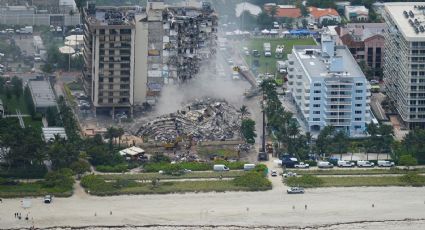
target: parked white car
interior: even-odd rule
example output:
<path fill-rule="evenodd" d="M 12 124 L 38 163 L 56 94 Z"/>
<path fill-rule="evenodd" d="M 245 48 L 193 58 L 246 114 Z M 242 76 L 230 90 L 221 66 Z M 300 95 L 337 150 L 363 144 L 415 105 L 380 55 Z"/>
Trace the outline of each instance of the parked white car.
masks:
<path fill-rule="evenodd" d="M 377 166 L 380 167 L 394 167 L 395 165 L 395 163 L 390 161 L 384 160 L 378 160 L 377 162 Z"/>
<path fill-rule="evenodd" d="M 288 173 L 284 173 L 283 176 L 284 178 L 291 177 L 296 177 L 297 175 L 297 173 L 291 172 L 286 172 Z"/>
<path fill-rule="evenodd" d="M 359 161 L 357 161 L 357 166 L 360 167 L 373 167 L 375 166 L 373 162 L 361 160 Z"/>
<path fill-rule="evenodd" d="M 309 168 L 309 164 L 303 163 L 305 162 L 300 162 L 299 164 L 295 164 L 295 166 L 293 167 L 298 168 Z"/>
<path fill-rule="evenodd" d="M 317 165 L 318 167 L 319 168 L 333 168 L 334 165 L 329 162 L 325 161 L 320 161 L 320 163 L 319 161 Z"/>
<path fill-rule="evenodd" d="M 341 160 L 337 162 L 337 166 L 340 167 L 354 167 L 355 165 L 355 163 L 353 162 L 342 160 Z"/>

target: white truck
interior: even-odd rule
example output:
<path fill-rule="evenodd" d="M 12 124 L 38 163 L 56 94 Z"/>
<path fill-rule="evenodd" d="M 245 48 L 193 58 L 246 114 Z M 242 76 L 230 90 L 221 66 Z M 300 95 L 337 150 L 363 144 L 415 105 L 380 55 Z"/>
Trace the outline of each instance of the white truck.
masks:
<path fill-rule="evenodd" d="M 320 161 L 320 163 L 319 161 L 317 165 L 318 167 L 319 168 L 333 168 L 333 164 L 329 163 L 331 162 L 324 161 Z"/>
<path fill-rule="evenodd" d="M 283 74 L 287 72 L 287 65 L 285 61 L 277 61 L 276 64 L 276 69 L 277 69 L 279 73 Z"/>
<path fill-rule="evenodd" d="M 264 53 L 265 57 L 271 57 L 271 44 L 269 43 L 264 43 L 263 45 Z"/>
<path fill-rule="evenodd" d="M 357 166 L 360 167 L 373 167 L 375 166 L 373 162 L 361 160 L 357 161 Z"/>
<path fill-rule="evenodd" d="M 390 161 L 384 160 L 378 160 L 377 163 L 378 167 L 394 167 L 395 165 L 395 163 Z"/>
<path fill-rule="evenodd" d="M 229 168 L 227 166 L 220 164 L 216 164 L 218 165 L 214 165 L 213 168 L 214 171 L 229 171 Z"/>
<path fill-rule="evenodd" d="M 16 30 L 16 33 L 23 34 L 32 34 L 33 32 L 33 26 L 26 26 L 20 29 Z"/>
<path fill-rule="evenodd" d="M 337 166 L 340 167 L 353 167 L 355 166 L 354 162 L 347 161 L 343 160 L 339 160 L 337 163 Z"/>

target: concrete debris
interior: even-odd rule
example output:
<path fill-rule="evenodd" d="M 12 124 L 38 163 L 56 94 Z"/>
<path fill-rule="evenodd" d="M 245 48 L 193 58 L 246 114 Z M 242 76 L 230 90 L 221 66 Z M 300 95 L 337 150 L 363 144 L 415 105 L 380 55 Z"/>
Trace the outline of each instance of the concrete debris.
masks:
<path fill-rule="evenodd" d="M 156 141 L 165 142 L 173 142 L 180 137 L 188 137 L 195 141 L 208 141 L 227 140 L 231 139 L 235 140 L 240 138 L 239 130 L 240 124 L 240 117 L 236 108 L 228 104 L 226 101 L 207 98 L 205 99 L 197 100 L 185 106 L 177 112 L 161 116 L 141 126 L 137 134 L 140 136 L 146 136 Z"/>

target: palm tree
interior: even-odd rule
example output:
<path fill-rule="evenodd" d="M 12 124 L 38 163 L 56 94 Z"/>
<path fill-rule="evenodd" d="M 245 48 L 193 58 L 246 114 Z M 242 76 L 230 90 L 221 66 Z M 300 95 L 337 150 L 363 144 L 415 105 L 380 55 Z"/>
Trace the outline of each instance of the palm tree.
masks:
<path fill-rule="evenodd" d="M 369 143 L 368 142 L 369 147 L 374 147 L 378 146 L 378 140 L 377 142 L 376 138 L 379 133 L 379 129 L 377 125 L 372 122 L 368 124 L 367 124 L 366 128 L 367 134 L 368 132 L 371 136 Z M 369 152 L 366 147 L 367 161 L 368 159 L 368 154 Z"/>
<path fill-rule="evenodd" d="M 242 105 L 238 111 L 241 115 L 241 120 L 243 120 L 246 115 L 249 115 L 249 113 L 248 109 L 246 105 Z"/>
<path fill-rule="evenodd" d="M 115 128 L 111 126 L 111 127 L 108 128 L 106 132 L 105 137 L 109 139 L 109 145 L 111 152 L 113 148 L 113 138 L 114 138 L 116 134 L 116 130 Z"/>
<path fill-rule="evenodd" d="M 118 137 L 119 143 L 118 144 L 120 149 L 121 139 L 121 138 L 124 134 L 124 130 L 122 128 L 118 128 L 116 131 L 116 136 Z"/>
<path fill-rule="evenodd" d="M 384 124 L 380 126 L 378 130 L 380 135 L 381 135 L 380 148 L 378 148 L 380 151 L 378 151 L 377 160 L 379 159 L 379 155 L 381 151 L 382 149 L 386 149 L 387 151 L 387 156 L 390 149 L 391 149 L 391 145 L 393 141 L 393 137 L 394 133 L 393 126 Z M 388 159 L 388 156 L 387 157 Z"/>

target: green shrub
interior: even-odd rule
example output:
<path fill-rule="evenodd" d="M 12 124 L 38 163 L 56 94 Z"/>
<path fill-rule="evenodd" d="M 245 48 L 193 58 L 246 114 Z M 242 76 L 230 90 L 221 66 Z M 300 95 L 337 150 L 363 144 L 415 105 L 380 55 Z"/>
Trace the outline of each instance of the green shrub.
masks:
<path fill-rule="evenodd" d="M 85 161 L 80 159 L 80 160 L 74 162 L 70 165 L 70 169 L 76 174 L 82 174 L 88 171 L 90 171 L 90 164 Z"/>
<path fill-rule="evenodd" d="M 48 172 L 45 177 L 45 179 L 43 182 L 43 186 L 50 188 L 55 188 L 53 187 L 59 188 L 65 190 L 71 190 L 73 186 L 74 183 L 73 174 L 72 170 L 68 169 L 64 168 L 66 169 L 61 169 L 57 171 Z"/>
<path fill-rule="evenodd" d="M 263 164 L 260 164 L 256 165 L 254 170 L 259 173 L 265 175 L 263 176 L 267 176 L 268 170 L 267 166 Z"/>
<path fill-rule="evenodd" d="M 208 163 L 192 162 L 183 162 L 178 164 L 184 169 L 188 169 L 194 171 L 203 171 L 212 170 L 212 165 Z"/>
<path fill-rule="evenodd" d="M 28 165 L 24 167 L 16 167 L 10 168 L 8 171 L 7 166 L 1 166 L 0 169 L 0 177 L 9 178 L 19 178 L 34 179 L 38 179 L 42 178 L 46 175 L 47 171 L 46 167 L 43 165 L 39 165 L 35 164 L 37 165 Z"/>
<path fill-rule="evenodd" d="M 112 183 L 108 183 L 104 180 L 99 177 L 100 176 L 94 175 L 86 175 L 88 176 L 84 176 L 81 180 L 81 185 L 89 191 L 95 191 L 93 192 L 104 191 L 109 191 L 114 190 L 114 187 Z"/>
<path fill-rule="evenodd" d="M 300 177 L 291 177 L 286 180 L 286 184 L 289 186 L 312 187 L 319 187 L 323 185 L 324 181 L 320 178 L 315 176 L 309 175 L 304 175 Z"/>
<path fill-rule="evenodd" d="M 100 165 L 96 166 L 96 170 L 100 172 L 112 172 L 114 173 L 125 172 L 129 169 L 128 168 L 127 164 L 119 164 L 117 165 L 112 166 L 108 165 Z"/>
<path fill-rule="evenodd" d="M 129 187 L 133 187 L 137 186 L 137 182 L 133 181 L 135 180 L 121 179 L 119 179 L 115 181 L 112 185 L 114 188 L 119 189 Z"/>
<path fill-rule="evenodd" d="M 170 175 L 181 175 L 182 173 L 183 168 L 182 167 L 180 164 L 170 164 L 164 169 L 164 173 Z"/>
<path fill-rule="evenodd" d="M 402 176 L 399 178 L 400 180 L 401 181 L 408 184 L 408 185 L 415 186 L 424 186 L 425 184 L 425 176 L 420 175 L 416 173 L 407 173 L 407 174 Z"/>
<path fill-rule="evenodd" d="M 251 171 L 241 176 L 234 179 L 233 178 L 233 183 L 237 186 L 245 187 L 250 189 L 251 190 L 266 190 L 271 188 L 271 182 L 262 175 L 262 174 L 255 171 Z"/>
<path fill-rule="evenodd" d="M 308 160 L 304 161 L 305 164 L 309 164 L 310 167 L 314 167 L 317 166 L 317 162 L 312 160 Z"/>

